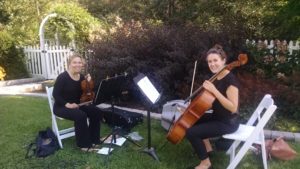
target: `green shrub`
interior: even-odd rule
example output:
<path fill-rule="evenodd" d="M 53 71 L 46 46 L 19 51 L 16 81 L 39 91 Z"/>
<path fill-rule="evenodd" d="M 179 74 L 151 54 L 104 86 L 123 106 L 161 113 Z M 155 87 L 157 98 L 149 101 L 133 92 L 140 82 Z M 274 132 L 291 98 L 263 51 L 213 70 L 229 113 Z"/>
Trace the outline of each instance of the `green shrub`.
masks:
<path fill-rule="evenodd" d="M 0 67 L 2 67 L 6 73 L 6 76 L 3 78 L 6 80 L 28 77 L 28 74 L 25 65 L 24 59 L 24 55 L 21 49 L 17 48 L 14 43 L 14 41 L 10 35 L 7 31 L 0 31 Z"/>
<path fill-rule="evenodd" d="M 96 41 L 88 47 L 93 57 L 89 61 L 88 65 L 94 69 L 94 75 L 100 79 L 127 71 L 132 78 L 139 72 L 146 74 L 152 80 L 154 84 L 164 94 L 159 102 L 164 103 L 169 100 L 176 99 L 183 99 L 188 96 L 192 79 L 195 60 L 198 60 L 195 88 L 199 86 L 208 72 L 207 63 L 201 57 L 205 55 L 206 51 L 217 43 L 221 44 L 229 56 L 237 56 L 238 51 L 241 43 L 233 39 L 228 35 L 223 33 L 207 32 L 203 32 L 200 28 L 191 24 L 187 25 L 176 25 L 172 26 L 168 25 L 149 25 L 138 22 L 130 22 L 119 28 L 109 37 Z M 235 60 L 235 57 L 231 57 L 230 60 Z"/>
<path fill-rule="evenodd" d="M 5 73 L 4 67 L 3 69 L 0 65 L 0 81 L 3 81 L 5 76 L 6 76 L 6 71 Z"/>
<path fill-rule="evenodd" d="M 252 57 L 253 61 L 253 69 L 257 75 L 262 76 L 268 78 L 281 77 L 286 76 L 290 76 L 296 71 L 300 71 L 300 50 L 293 51 L 291 55 L 288 50 L 288 45 L 285 41 L 281 42 L 277 40 L 276 39 L 274 47 L 269 49 L 263 42 L 258 42 L 260 43 L 254 44 L 248 43 L 247 46 Z"/>
<path fill-rule="evenodd" d="M 288 117 L 298 119 L 300 119 L 300 99 L 296 99 L 300 97 L 300 50 L 294 51 L 290 54 L 288 50 L 286 42 L 275 41 L 275 44 L 273 48 L 269 49 L 267 47 L 263 42 L 256 44 L 247 44 L 249 49 L 250 57 L 250 63 L 248 67 L 248 71 L 252 72 L 252 74 L 256 75 L 255 80 L 251 81 L 247 84 L 251 84 L 253 87 L 253 89 L 249 90 L 261 93 L 259 94 L 268 93 L 272 94 L 275 98 L 276 104 L 278 107 L 277 113 L 281 116 Z M 251 93 L 247 96 L 252 97 Z"/>

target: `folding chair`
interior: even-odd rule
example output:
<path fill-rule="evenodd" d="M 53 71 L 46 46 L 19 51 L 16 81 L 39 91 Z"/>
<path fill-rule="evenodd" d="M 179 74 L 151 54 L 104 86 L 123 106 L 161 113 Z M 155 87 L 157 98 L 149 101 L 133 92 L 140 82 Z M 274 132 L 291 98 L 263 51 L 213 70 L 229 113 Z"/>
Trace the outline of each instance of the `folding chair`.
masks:
<path fill-rule="evenodd" d="M 234 169 L 238 164 L 244 156 L 253 143 L 261 145 L 261 149 L 264 169 L 267 169 L 267 158 L 265 146 L 264 130 L 263 132 L 264 127 L 277 108 L 276 104 L 275 106 L 273 100 L 269 94 L 266 94 L 252 115 L 247 123 L 248 124 L 240 124 L 240 125 L 237 131 L 231 134 L 227 134 L 222 136 L 227 139 L 235 140 L 231 146 L 227 151 L 227 154 L 230 154 L 230 163 L 227 168 L 228 169 Z M 241 142 L 245 142 L 244 143 L 241 147 L 236 155 L 235 156 L 236 149 Z"/>
<path fill-rule="evenodd" d="M 62 139 L 68 138 L 74 136 L 75 134 L 74 127 L 69 128 L 60 130 L 59 131 L 56 119 L 57 118 L 61 120 L 64 118 L 57 117 L 54 113 L 53 111 L 54 99 L 52 96 L 53 91 L 53 87 L 46 87 L 46 89 L 49 105 L 51 113 L 52 123 L 52 129 L 56 135 L 57 136 L 60 147 L 61 148 L 63 148 L 62 141 Z"/>

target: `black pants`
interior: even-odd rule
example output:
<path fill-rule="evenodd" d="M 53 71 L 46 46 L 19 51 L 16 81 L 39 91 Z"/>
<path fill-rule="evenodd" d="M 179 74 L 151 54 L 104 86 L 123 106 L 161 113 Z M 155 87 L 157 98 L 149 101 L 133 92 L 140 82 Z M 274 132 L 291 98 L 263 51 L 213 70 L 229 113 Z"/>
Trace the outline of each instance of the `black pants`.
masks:
<path fill-rule="evenodd" d="M 204 114 L 195 125 L 186 130 L 186 137 L 190 142 L 195 151 L 200 159 L 203 160 L 207 158 L 208 156 L 206 148 L 204 143 L 203 140 L 204 139 L 221 136 L 225 134 L 231 133 L 237 130 L 239 124 L 234 122 L 232 123 L 226 121 L 216 120 L 215 119 L 211 114 Z"/>
<path fill-rule="evenodd" d="M 100 122 L 102 117 L 102 113 L 100 109 L 93 105 L 90 105 L 86 106 L 82 106 L 78 109 L 71 109 L 64 107 L 58 107 L 54 106 L 54 111 L 55 115 L 56 115 L 63 118 L 74 121 L 75 131 L 75 135 L 77 146 L 81 148 L 87 148 L 92 146 L 92 144 L 99 144 L 100 142 Z M 87 119 L 89 120 L 89 124 L 88 126 Z"/>

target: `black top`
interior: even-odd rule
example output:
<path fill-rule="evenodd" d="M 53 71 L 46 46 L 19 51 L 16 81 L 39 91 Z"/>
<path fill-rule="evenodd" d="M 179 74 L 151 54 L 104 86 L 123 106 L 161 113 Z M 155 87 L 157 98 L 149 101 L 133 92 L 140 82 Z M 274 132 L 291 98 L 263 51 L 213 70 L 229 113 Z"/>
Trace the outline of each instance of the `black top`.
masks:
<path fill-rule="evenodd" d="M 230 85 L 237 87 L 239 90 L 240 86 L 238 80 L 233 73 L 229 72 L 226 76 L 219 80 L 216 79 L 214 82 L 215 86 L 225 97 L 227 96 L 226 91 Z M 220 120 L 226 120 L 231 119 L 234 115 L 233 113 L 222 106 L 220 102 L 216 99 L 213 103 L 212 107 L 213 113 L 214 118 Z M 238 113 L 238 111 L 234 113 Z"/>
<path fill-rule="evenodd" d="M 77 81 L 73 80 L 70 76 L 67 71 L 65 71 L 58 76 L 55 82 L 53 92 L 53 96 L 55 100 L 54 107 L 64 107 L 66 103 L 80 103 L 80 98 L 82 94 L 81 83 L 84 79 L 84 76 L 80 74 L 80 79 Z"/>

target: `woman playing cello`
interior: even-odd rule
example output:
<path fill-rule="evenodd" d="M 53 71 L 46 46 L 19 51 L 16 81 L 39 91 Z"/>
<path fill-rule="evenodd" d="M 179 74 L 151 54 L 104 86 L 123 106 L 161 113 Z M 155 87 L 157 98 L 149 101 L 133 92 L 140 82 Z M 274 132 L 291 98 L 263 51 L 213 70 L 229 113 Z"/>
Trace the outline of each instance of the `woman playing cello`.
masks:
<path fill-rule="evenodd" d="M 209 138 L 215 137 L 234 132 L 238 129 L 239 125 L 237 118 L 238 114 L 239 96 L 239 85 L 238 81 L 234 75 L 228 70 L 224 70 L 218 75 L 216 80 L 213 83 L 207 80 L 203 84 L 203 88 L 213 94 L 216 99 L 215 100 L 212 105 L 213 113 L 207 113 L 200 118 L 193 126 L 187 129 L 186 133 L 186 137 L 190 142 L 192 146 L 197 154 L 200 160 L 200 164 L 194 168 L 197 169 L 206 169 L 211 168 L 212 165 L 208 155 L 213 151 L 209 141 Z M 218 73 L 225 65 L 227 58 L 225 53 L 220 45 L 216 45 L 206 53 L 206 60 L 210 71 L 214 74 Z"/>

